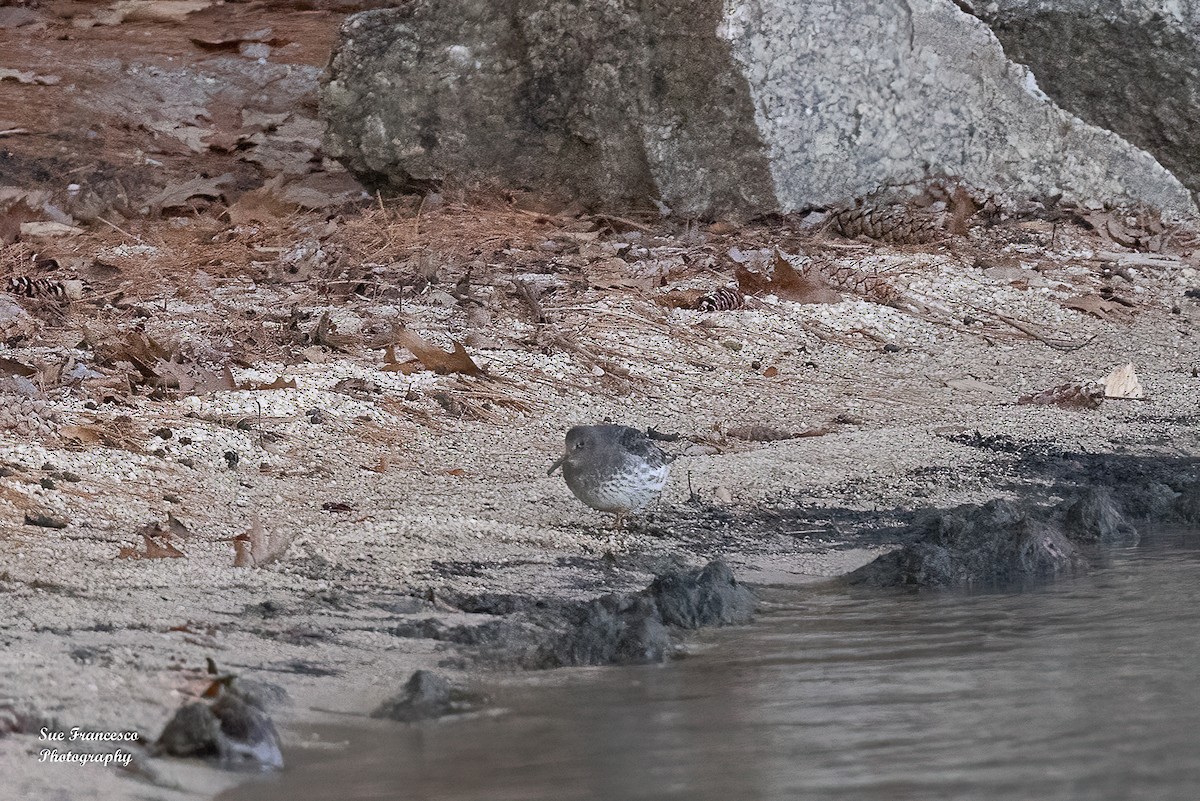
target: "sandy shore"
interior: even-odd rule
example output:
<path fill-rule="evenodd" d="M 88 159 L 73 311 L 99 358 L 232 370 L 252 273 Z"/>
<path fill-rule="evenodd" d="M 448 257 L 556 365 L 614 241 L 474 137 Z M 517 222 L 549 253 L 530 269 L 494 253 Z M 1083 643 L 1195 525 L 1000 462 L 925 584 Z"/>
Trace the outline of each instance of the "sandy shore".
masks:
<path fill-rule="evenodd" d="M 0 684 L 10 706 L 71 726 L 156 737 L 173 711 L 205 686 L 204 660 L 287 691 L 273 716 L 288 741 L 289 724 L 369 711 L 398 690 L 415 668 L 435 668 L 466 681 L 479 668 L 440 643 L 390 634 L 398 622 L 430 617 L 470 623 L 444 599 L 480 590 L 572 599 L 643 588 L 667 559 L 697 565 L 721 556 L 746 583 L 821 582 L 864 564 L 889 546 L 869 533 L 906 509 L 986 500 L 1044 481 L 1016 456 L 1038 443 L 1074 451 L 1194 456 L 1200 450 L 1197 303 L 1183 293 L 1199 282 L 1188 253 L 1155 267 L 1133 267 L 1119 288 L 1132 302 L 1101 319 L 1062 305 L 1111 283 L 1094 260 L 1103 243 L 1078 228 L 1065 235 L 1036 220 L 1012 226 L 1037 243 L 1033 251 L 978 234 L 978 243 L 1017 263 L 1004 271 L 942 245 L 897 249 L 871 245 L 836 255 L 888 271 L 913 304 L 903 311 L 848 294 L 841 304 L 810 305 L 764 295 L 740 311 L 702 313 L 655 302 L 672 291 L 713 284 L 711 274 L 695 273 L 649 292 L 582 287 L 541 296 L 547 321 L 538 326 L 511 293 L 511 277 L 478 286 L 474 305 L 457 302 L 440 288 L 399 301 L 356 297 L 331 301 L 295 284 L 215 277 L 203 292 L 182 295 L 169 277 L 140 292 L 136 304 L 151 310 L 138 325 L 175 348 L 221 345 L 213 318 L 270 319 L 271 310 L 301 308 L 311 328 L 326 312 L 355 343 L 287 363 L 267 358 L 229 373 L 242 386 L 285 378 L 293 387 L 148 395 L 144 388 L 92 409 L 86 388 L 50 391 L 58 432 L 33 438 L 1 433 L 0 588 L 5 605 Z M 680 455 L 662 503 L 630 532 L 615 535 L 546 471 L 571 424 L 605 419 L 680 436 L 663 447 Z M 44 743 L 37 731 L 0 738 L 0 765 L 16 798 L 68 796 L 85 771 L 92 798 L 206 798 L 238 777 L 182 761 L 137 759 L 132 770 L 38 762 Z M 435 374 L 417 363 L 405 374 L 368 342 L 370 333 L 397 318 L 439 346 L 463 340 L 487 378 Z M 1133 362 L 1147 398 L 1106 401 L 1093 410 L 1015 404 L 1017 397 L 1070 381 L 1099 379 Z M 126 326 L 104 307 L 76 308 L 32 342 L 3 350 L 4 357 L 39 364 L 69 357 L 91 364 L 95 354 L 72 347 L 80 325 Z M 257 520 L 287 551 L 263 567 L 236 567 L 233 541 Z M 172 521 L 181 558 L 118 558 L 144 552 L 143 527 Z M 124 439 L 81 443 L 71 425 L 122 430 Z M 520 346 L 547 332 L 574 342 L 574 349 Z M 568 286 L 571 277 L 526 269 L 528 279 Z M 27 515 L 47 517 L 65 526 L 20 525 Z M 996 317 L 1019 319 L 1053 346 Z M 704 247 L 728 249 L 738 240 L 710 237 Z M 638 241 L 610 232 L 600 240 Z"/>

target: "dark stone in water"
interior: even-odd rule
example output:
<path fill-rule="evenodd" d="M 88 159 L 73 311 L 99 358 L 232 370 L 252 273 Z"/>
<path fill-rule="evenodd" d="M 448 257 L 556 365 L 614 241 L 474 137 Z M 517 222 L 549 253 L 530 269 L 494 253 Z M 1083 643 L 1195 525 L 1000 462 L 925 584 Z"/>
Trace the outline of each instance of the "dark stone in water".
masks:
<path fill-rule="evenodd" d="M 1184 523 L 1192 525 L 1200 525 L 1200 481 L 1194 481 L 1182 486 L 1175 502 L 1174 511 L 1179 520 Z"/>
<path fill-rule="evenodd" d="M 1200 483 L 1184 475 L 1154 474 L 1146 467 L 1141 475 L 1129 474 L 1130 481 L 1111 486 L 1096 483 L 1054 509 L 996 499 L 983 506 L 968 505 L 949 510 L 930 512 L 900 534 L 905 545 L 848 575 L 847 582 L 874 586 L 961 587 L 998 585 L 1084 571 L 1105 560 L 1104 548 L 1137 544 L 1141 536 L 1133 523 L 1200 525 Z"/>
<path fill-rule="evenodd" d="M 266 712 L 255 703 L 259 699 L 249 697 L 237 689 L 235 680 L 220 689 L 218 698 L 213 703 L 193 702 L 182 706 L 167 724 L 154 746 L 155 753 L 187 758 L 194 757 L 212 761 L 227 769 L 250 769 L 267 770 L 283 768 L 283 761 L 278 733 Z"/>
<path fill-rule="evenodd" d="M 444 678 L 430 671 L 418 670 L 412 674 L 401 693 L 387 700 L 371 713 L 372 718 L 385 718 L 402 722 L 411 722 L 439 717 L 455 712 L 454 699 L 455 692 L 450 683 Z"/>
<path fill-rule="evenodd" d="M 905 532 L 908 544 L 851 573 L 847 578 L 850 583 L 877 586 L 909 586 L 942 588 L 999 585 L 1032 578 L 1045 578 L 1087 570 L 1086 558 L 1060 527 L 1030 509 L 1006 500 L 993 500 L 982 506 L 970 504 L 948 510 L 928 512 Z"/>
<path fill-rule="evenodd" d="M 654 597 L 663 620 L 666 624 L 693 630 L 701 627 L 745 624 L 752 620 L 757 602 L 752 592 L 737 581 L 729 567 L 722 562 L 714 561 L 699 572 L 675 572 L 659 576 L 647 590 Z"/>
<path fill-rule="evenodd" d="M 1158 481 L 1147 481 L 1138 484 L 1128 485 L 1118 494 L 1114 496 L 1129 517 L 1137 520 L 1154 521 L 1165 521 L 1174 517 L 1176 504 L 1181 495 L 1166 484 Z"/>

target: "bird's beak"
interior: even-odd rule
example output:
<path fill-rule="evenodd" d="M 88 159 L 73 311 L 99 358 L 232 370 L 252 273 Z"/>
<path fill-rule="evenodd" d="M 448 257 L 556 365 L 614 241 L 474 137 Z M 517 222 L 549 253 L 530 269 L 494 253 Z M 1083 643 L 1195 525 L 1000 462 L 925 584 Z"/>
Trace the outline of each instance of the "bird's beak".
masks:
<path fill-rule="evenodd" d="M 562 464 L 566 461 L 568 454 L 565 454 L 555 461 L 547 471 L 547 475 L 552 475 L 555 470 L 560 468 Z"/>

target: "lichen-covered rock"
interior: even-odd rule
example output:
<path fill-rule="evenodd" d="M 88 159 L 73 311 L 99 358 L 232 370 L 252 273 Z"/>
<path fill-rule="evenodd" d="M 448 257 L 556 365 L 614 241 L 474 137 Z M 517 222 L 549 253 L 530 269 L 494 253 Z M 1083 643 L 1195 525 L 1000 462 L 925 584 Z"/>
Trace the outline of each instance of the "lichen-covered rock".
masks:
<path fill-rule="evenodd" d="M 1098 3 L 1091 0 L 1001 0 L 979 4 L 977 12 L 989 25 L 1013 60 L 1027 65 L 1036 73 L 1039 86 L 1059 105 L 1088 122 L 1113 131 L 1151 153 L 1193 191 L 1200 191 L 1200 82 L 1200 4 L 1163 0 L 1127 0 Z"/>
<path fill-rule="evenodd" d="M 348 19 L 320 90 L 327 150 L 370 184 L 422 189 L 443 181 L 488 179 L 607 206 L 666 206 L 681 214 L 703 216 L 758 214 L 832 205 L 876 189 L 950 175 L 987 190 L 1019 196 L 1064 194 L 1067 199 L 1139 202 L 1178 212 L 1195 208 L 1186 189 L 1149 154 L 1053 105 L 1040 91 L 1030 71 L 1009 61 L 987 27 L 949 0 L 872 1 L 850 5 L 832 0 L 707 0 L 649 3 L 626 0 L 414 0 L 399 8 L 365 12 Z"/>

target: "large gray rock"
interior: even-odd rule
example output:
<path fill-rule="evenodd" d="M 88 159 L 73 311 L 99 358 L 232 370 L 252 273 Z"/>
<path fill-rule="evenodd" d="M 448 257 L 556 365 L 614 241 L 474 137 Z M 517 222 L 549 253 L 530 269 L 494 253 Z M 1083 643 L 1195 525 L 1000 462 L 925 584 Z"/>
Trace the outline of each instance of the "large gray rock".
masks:
<path fill-rule="evenodd" d="M 329 124 L 326 149 L 369 183 L 407 188 L 435 185 L 443 179 L 489 179 L 612 206 L 649 205 L 656 199 L 685 215 L 753 214 L 834 204 L 881 187 L 950 175 L 991 190 L 1019 196 L 1064 193 L 1069 200 L 1134 201 L 1176 211 L 1193 209 L 1188 192 L 1152 156 L 1058 108 L 1041 93 L 1028 70 L 1007 60 L 988 27 L 947 0 L 871 0 L 849 5 L 833 0 L 670 0 L 415 0 L 402 8 L 367 12 L 348 19 L 321 89 L 322 113 Z"/>
<path fill-rule="evenodd" d="M 1192 0 L 1001 0 L 979 5 L 978 13 L 991 26 L 1010 58 L 1032 68 L 1042 89 L 1060 105 L 1091 123 L 1111 130 L 1150 152 L 1193 191 L 1200 191 L 1200 48 L 1200 3 Z"/>

